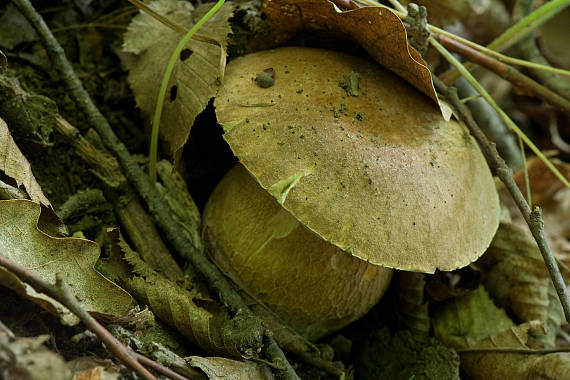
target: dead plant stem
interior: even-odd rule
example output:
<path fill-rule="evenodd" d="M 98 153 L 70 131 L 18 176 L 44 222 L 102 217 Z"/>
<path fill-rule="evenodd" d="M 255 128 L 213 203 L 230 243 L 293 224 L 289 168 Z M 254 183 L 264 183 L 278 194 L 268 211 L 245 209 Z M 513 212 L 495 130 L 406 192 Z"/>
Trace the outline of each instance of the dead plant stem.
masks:
<path fill-rule="evenodd" d="M 570 115 L 570 101 L 562 97 L 534 80 L 530 78 L 511 66 L 504 63 L 494 58 L 479 52 L 465 45 L 460 42 L 440 34 L 432 34 L 440 43 L 449 49 L 464 56 L 471 61 L 492 71 L 496 74 L 510 82 L 521 93 L 541 98 L 553 106 L 563 111 Z"/>

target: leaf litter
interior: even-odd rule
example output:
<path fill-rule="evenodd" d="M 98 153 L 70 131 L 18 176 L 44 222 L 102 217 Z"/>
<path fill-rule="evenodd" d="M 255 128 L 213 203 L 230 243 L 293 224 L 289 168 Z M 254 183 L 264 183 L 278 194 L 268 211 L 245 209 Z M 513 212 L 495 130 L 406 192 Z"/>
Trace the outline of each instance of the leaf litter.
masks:
<path fill-rule="evenodd" d="M 168 86 L 168 90 L 161 121 L 160 133 L 163 140 L 169 144 L 170 153 L 177 159 L 180 155 L 187 140 L 195 118 L 215 95 L 221 83 L 223 70 L 220 65 L 221 59 L 225 64 L 225 57 L 221 57 L 222 51 L 219 45 L 195 40 L 190 40 L 178 59 Z M 134 18 L 125 34 L 123 51 L 137 55 L 134 59 L 129 59 L 125 62 L 129 71 L 128 81 L 132 88 L 138 107 L 152 120 L 160 85 L 169 57 L 183 36 L 160 23 L 147 14 L 141 13 Z M 204 4 L 195 8 L 188 2 L 172 0 L 157 0 L 148 5 L 159 14 L 166 15 L 173 22 L 188 28 L 198 20 L 211 8 L 211 4 Z M 228 21 L 233 13 L 233 6 L 227 3 L 201 27 L 200 33 L 217 41 L 225 49 L 231 28 Z"/>

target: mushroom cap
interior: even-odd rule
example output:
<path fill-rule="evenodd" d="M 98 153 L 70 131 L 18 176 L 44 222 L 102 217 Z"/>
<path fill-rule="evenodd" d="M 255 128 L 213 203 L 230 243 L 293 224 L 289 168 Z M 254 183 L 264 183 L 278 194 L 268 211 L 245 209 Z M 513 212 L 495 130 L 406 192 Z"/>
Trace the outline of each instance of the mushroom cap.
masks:
<path fill-rule="evenodd" d="M 219 268 L 243 289 L 278 315 L 290 326 L 310 340 L 315 340 L 341 328 L 362 316 L 379 301 L 387 289 L 392 277 L 392 269 L 371 264 L 347 254 L 337 247 L 325 241 L 304 226 L 287 211 L 280 206 L 256 181 L 243 166 L 238 164 L 227 173 L 211 195 L 204 210 L 202 235 L 210 256 Z"/>
<path fill-rule="evenodd" d="M 430 273 L 436 270 L 452 270 L 466 265 L 477 259 L 489 245 L 499 223 L 499 203 L 492 175 L 476 143 L 463 126 L 453 121 L 444 122 L 437 105 L 401 79 L 372 62 L 342 53 L 318 49 L 288 47 L 254 53 L 236 59 L 227 66 L 224 86 L 215 101 L 217 117 L 225 132 L 224 137 L 241 163 L 276 200 L 298 220 L 325 240 L 357 257 L 374 264 L 405 270 Z M 271 67 L 276 78 L 273 86 L 263 89 L 252 79 Z M 341 85 L 356 76 L 360 77 L 356 86 L 346 90 Z M 351 96 L 355 89 L 360 95 Z"/>

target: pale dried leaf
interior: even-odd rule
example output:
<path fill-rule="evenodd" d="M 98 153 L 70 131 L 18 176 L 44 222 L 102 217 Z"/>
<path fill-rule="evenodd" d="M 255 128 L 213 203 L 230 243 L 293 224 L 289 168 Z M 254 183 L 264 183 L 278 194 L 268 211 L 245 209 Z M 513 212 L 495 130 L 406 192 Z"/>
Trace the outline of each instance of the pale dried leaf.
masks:
<path fill-rule="evenodd" d="M 196 367 L 202 370 L 207 376 L 209 380 L 271 380 L 274 378 L 267 366 L 250 361 L 240 361 L 219 357 L 207 357 L 191 356 L 186 359 L 192 367 Z"/>
<path fill-rule="evenodd" d="M 497 352 L 490 352 L 460 352 L 462 369 L 472 378 L 476 380 L 523 379 L 541 379 L 545 380 L 566 379 L 570 377 L 570 353 L 550 354 L 528 354 Z M 469 348 L 503 348 L 530 349 L 528 342 L 532 340 L 534 335 L 543 333 L 543 327 L 540 323 L 534 321 L 519 325 L 475 343 Z"/>
<path fill-rule="evenodd" d="M 63 358 L 59 355 L 45 347 L 44 343 L 50 340 L 50 335 L 42 335 L 34 337 L 12 338 L 0 331 L 0 376 L 4 379 L 38 380 L 53 379 L 71 380 L 71 375 Z"/>
<path fill-rule="evenodd" d="M 483 257 L 476 264 L 483 272 L 484 285 L 497 302 L 511 312 L 521 321 L 539 320 L 548 323 L 548 344 L 552 346 L 563 316 L 559 300 L 556 298 L 549 274 L 535 241 L 521 228 L 513 224 L 501 224 L 489 248 Z"/>
<path fill-rule="evenodd" d="M 169 83 L 160 126 L 161 137 L 170 144 L 171 153 L 178 157 L 188 137 L 195 118 L 206 106 L 217 90 L 220 83 L 220 69 L 221 49 L 219 45 L 192 40 L 187 43 L 178 60 Z M 124 50 L 138 55 L 136 59 L 128 65 L 129 73 L 128 80 L 133 90 L 137 104 L 151 119 L 154 113 L 158 92 L 168 60 L 182 36 L 155 20 L 147 14 L 142 13 L 133 19 L 125 35 Z M 151 3 L 150 7 L 179 25 L 190 28 L 213 3 L 200 5 L 195 11 L 190 3 L 184 1 L 168 0 L 159 0 Z M 227 2 L 217 13 L 200 28 L 199 33 L 215 40 L 225 48 L 228 34 L 232 32 L 228 20 L 233 12 L 233 6 Z"/>
<path fill-rule="evenodd" d="M 49 200 L 44 195 L 40 186 L 33 175 L 31 167 L 29 163 L 19 149 L 11 136 L 10 132 L 7 125 L 4 120 L 0 119 L 0 170 L 6 175 L 16 181 L 18 187 L 22 185 L 32 200 L 40 203 L 48 207 L 51 207 Z"/>
<path fill-rule="evenodd" d="M 107 279 L 93 268 L 101 251 L 96 243 L 85 239 L 52 237 L 41 231 L 37 225 L 40 214 L 40 204 L 24 200 L 0 201 L 0 252 L 12 261 L 32 271 L 46 281 L 53 284 L 56 273 L 61 273 L 64 282 L 73 294 L 87 311 L 103 314 L 122 315 L 128 311 L 131 301 L 130 295 Z M 39 295 L 28 286 L 20 282 L 8 272 L 0 272 L 0 281 L 50 311 L 55 312 L 68 323 L 78 323 L 77 318 L 52 299 L 44 295 Z"/>

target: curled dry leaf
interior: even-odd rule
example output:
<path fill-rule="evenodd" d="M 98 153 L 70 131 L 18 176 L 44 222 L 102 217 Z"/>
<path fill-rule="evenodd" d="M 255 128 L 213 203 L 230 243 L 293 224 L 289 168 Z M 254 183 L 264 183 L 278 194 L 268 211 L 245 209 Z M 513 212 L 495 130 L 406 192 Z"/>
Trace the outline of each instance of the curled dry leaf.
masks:
<path fill-rule="evenodd" d="M 40 203 L 48 207 L 52 207 L 49 201 L 44 195 L 40 186 L 33 175 L 30 164 L 18 148 L 11 135 L 7 125 L 4 120 L 0 119 L 0 171 L 15 181 L 18 187 L 23 186 L 32 200 Z"/>
<path fill-rule="evenodd" d="M 89 240 L 74 238 L 58 238 L 48 235 L 38 228 L 38 219 L 40 215 L 40 204 L 24 200 L 0 201 L 0 253 L 18 264 L 32 271 L 46 281 L 53 284 L 56 273 L 61 273 L 64 282 L 73 294 L 87 311 L 102 314 L 123 315 L 128 311 L 131 301 L 130 295 L 95 270 L 94 266 L 100 253 L 99 245 Z M 21 282 L 7 271 L 1 271 L 0 282 L 52 312 L 56 313 L 66 322 L 72 324 L 78 323 L 78 319 L 58 303 L 47 296 L 36 292 L 29 286 Z"/>
<path fill-rule="evenodd" d="M 553 380 L 570 378 L 570 353 L 556 353 L 543 355 L 539 354 L 527 354 L 500 352 L 475 352 L 460 352 L 461 364 L 462 369 L 473 379 L 497 380 L 502 379 L 536 379 Z M 529 344 L 534 336 L 543 332 L 543 327 L 537 320 L 516 326 L 475 343 L 469 348 L 501 348 L 530 349 Z"/>
<path fill-rule="evenodd" d="M 227 338 L 236 338 L 224 333 L 231 333 L 229 327 L 232 322 L 224 308 L 194 286 L 188 290 L 165 278 L 150 268 L 128 245 L 120 235 L 117 229 L 109 231 L 113 246 L 112 251 L 112 259 L 104 264 L 104 268 L 112 277 L 116 279 L 138 299 L 148 305 L 155 314 L 164 322 L 174 327 L 187 338 L 197 343 L 209 352 L 239 357 L 240 353 L 233 341 Z M 253 342 L 254 351 L 261 346 L 261 333 L 258 342 Z"/>
<path fill-rule="evenodd" d="M 563 319 L 562 309 L 556 296 L 552 297 L 554 291 L 548 272 L 536 243 L 523 229 L 513 224 L 501 224 L 488 250 L 476 264 L 484 272 L 483 280 L 486 288 L 498 303 L 508 309 L 521 321 L 525 322 L 533 320 L 543 321 L 548 327 L 548 344 L 553 345 L 555 336 Z"/>
<path fill-rule="evenodd" d="M 171 153 L 178 157 L 188 137 L 195 118 L 205 108 L 209 101 L 215 94 L 220 84 L 221 64 L 225 62 L 220 45 L 225 49 L 227 37 L 231 30 L 228 20 L 233 12 L 233 6 L 227 3 L 201 27 L 199 33 L 219 42 L 219 45 L 193 40 L 189 41 L 177 60 L 169 83 L 162 116 L 160 129 L 161 137 L 170 144 Z M 124 51 L 136 54 L 136 59 L 127 62 L 129 73 L 128 80 L 133 90 L 137 104 L 151 119 L 154 113 L 158 91 L 170 56 L 183 35 L 170 29 L 146 14 L 142 13 L 133 19 L 125 35 Z M 188 28 L 197 21 L 213 4 L 200 5 L 196 10 L 189 2 L 172 0 L 157 0 L 148 5 L 158 13 L 166 16 L 173 22 Z"/>
<path fill-rule="evenodd" d="M 223 380 L 227 379 L 232 380 L 270 380 L 274 378 L 271 372 L 267 366 L 263 364 L 250 361 L 240 361 L 219 357 L 206 357 L 193 356 L 185 358 L 191 366 L 201 369 L 207 376 L 208 380 Z"/>
<path fill-rule="evenodd" d="M 374 7 L 366 7 L 344 12 L 340 11 L 336 5 L 329 1 L 293 0 L 264 0 L 262 4 L 262 10 L 267 16 L 267 21 L 271 28 L 271 34 L 265 38 L 271 41 L 272 46 L 278 46 L 289 39 L 301 30 L 313 30 L 327 32 L 342 33 L 351 37 L 363 47 L 375 60 L 407 81 L 438 104 L 438 99 L 432 82 L 429 69 L 418 51 L 408 45 L 405 27 L 397 15 L 386 8 Z"/>
<path fill-rule="evenodd" d="M 43 335 L 32 337 L 14 338 L 0 331 L 0 366 L 2 378 L 9 379 L 22 379 L 33 380 L 56 379 L 69 379 L 69 373 L 68 368 L 63 358 L 58 354 L 48 349 L 44 344 L 51 339 L 49 335 Z"/>

